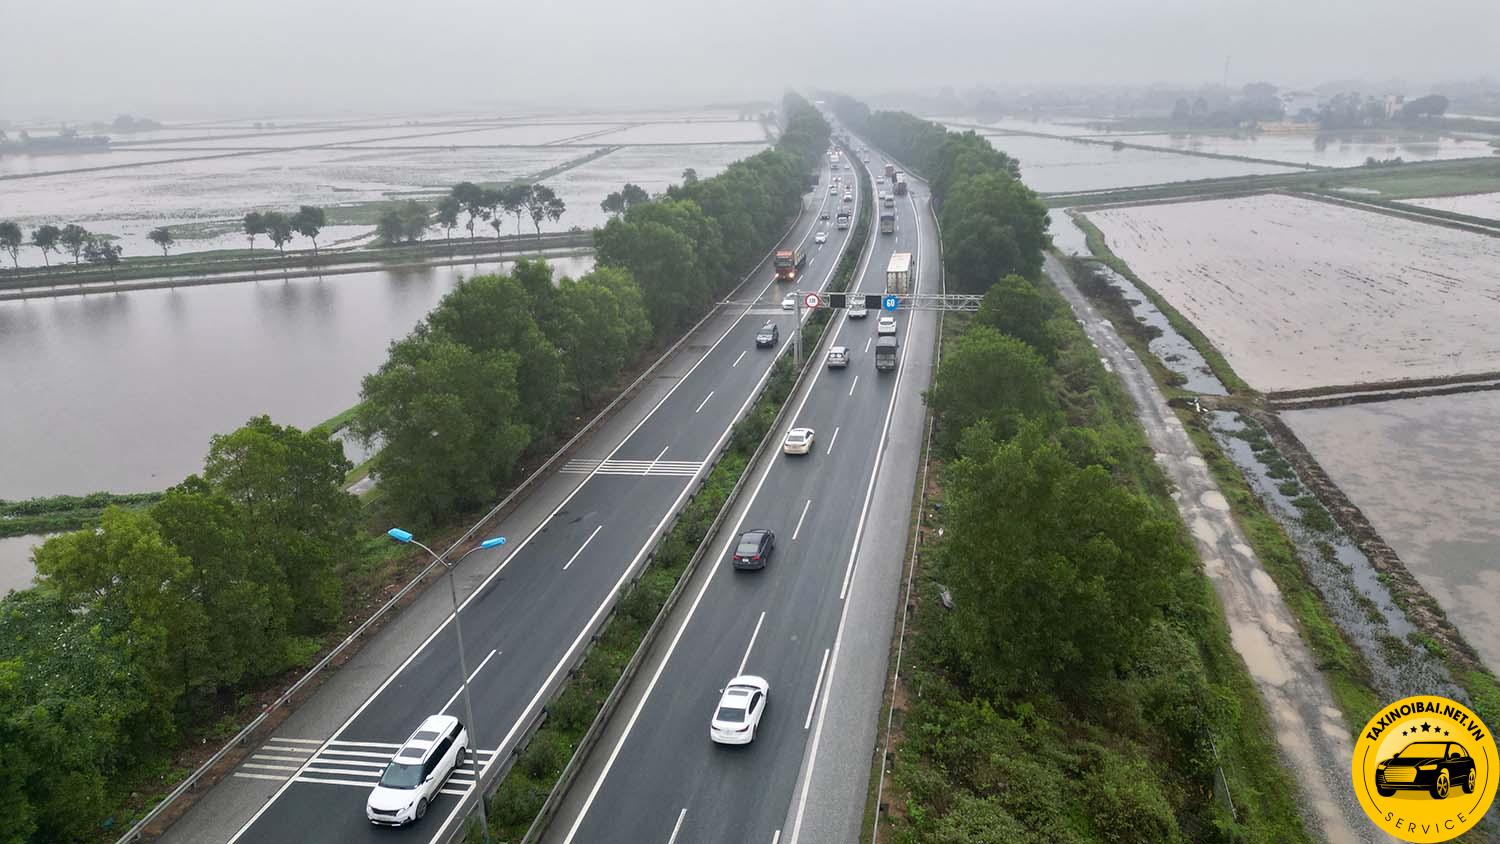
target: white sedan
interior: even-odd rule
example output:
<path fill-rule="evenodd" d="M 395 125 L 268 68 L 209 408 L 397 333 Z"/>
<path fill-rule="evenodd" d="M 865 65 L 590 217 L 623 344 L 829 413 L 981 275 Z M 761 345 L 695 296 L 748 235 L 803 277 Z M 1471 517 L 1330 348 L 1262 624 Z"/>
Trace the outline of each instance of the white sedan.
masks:
<path fill-rule="evenodd" d="M 814 239 L 815 244 L 826 244 L 827 236 L 826 232 L 819 231 L 815 234 Z"/>
<path fill-rule="evenodd" d="M 721 744 L 748 744 L 753 741 L 767 703 L 769 685 L 765 679 L 752 675 L 742 675 L 732 678 L 722 691 L 721 698 L 710 725 L 710 739 Z"/>
<path fill-rule="evenodd" d="M 796 293 L 786 295 L 781 303 L 782 310 L 794 310 L 796 306 Z"/>
<path fill-rule="evenodd" d="M 877 325 L 877 335 L 893 335 L 897 333 L 897 324 L 895 316 L 883 315 L 879 319 Z"/>
<path fill-rule="evenodd" d="M 783 448 L 784 453 L 790 455 L 805 455 L 811 453 L 815 436 L 814 429 L 801 427 L 790 429 L 785 438 Z"/>

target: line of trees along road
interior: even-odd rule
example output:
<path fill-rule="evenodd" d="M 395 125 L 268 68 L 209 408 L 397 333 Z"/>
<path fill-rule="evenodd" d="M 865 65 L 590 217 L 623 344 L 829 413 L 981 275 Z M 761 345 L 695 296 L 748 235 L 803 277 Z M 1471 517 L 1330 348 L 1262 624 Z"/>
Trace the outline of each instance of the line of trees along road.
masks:
<path fill-rule="evenodd" d="M 279 426 L 264 416 L 212 441 L 203 469 L 145 508 L 107 508 L 96 526 L 51 538 L 36 551 L 37 585 L 0 599 L 0 805 L 7 807 L 0 843 L 96 841 L 127 822 L 124 809 L 173 784 L 169 766 L 185 737 L 217 742 L 240 725 L 214 722 L 251 704 L 249 692 L 308 662 L 345 615 L 345 601 L 372 579 L 392 545 L 365 528 L 396 513 L 424 523 L 449 523 L 491 502 L 527 451 L 542 448 L 578 413 L 592 405 L 654 341 L 663 342 L 692 312 L 664 302 L 663 289 L 692 292 L 699 309 L 735 278 L 730 268 L 748 266 L 771 246 L 796 211 L 805 176 L 829 138 L 827 123 L 801 98 L 787 98 L 785 132 L 777 148 L 628 210 L 612 224 L 611 251 L 588 275 L 555 283 L 545 262 L 520 261 L 511 274 L 475 277 L 458 285 L 410 335 L 391 344 L 388 360 L 362 383 L 364 402 L 350 425 L 383 443 L 374 463 L 382 498 L 367 510 L 342 488 L 352 466 L 326 432 Z M 651 246 L 664 236 L 687 244 L 673 255 L 704 278 L 685 279 L 679 266 L 657 278 Z M 291 236 L 297 215 L 262 214 L 266 235 Z M 555 206 L 542 194 L 542 213 Z"/>
<path fill-rule="evenodd" d="M 906 687 L 909 691 L 893 775 L 893 810 L 883 819 L 899 842 L 1142 842 L 1306 840 L 1284 774 L 1263 734 L 1264 714 L 1227 639 L 1223 622 L 1126 396 L 1041 270 L 1047 223 L 1045 211 L 1019 180 L 1019 164 L 971 133 L 956 134 L 905 113 L 869 112 L 861 103 L 835 95 L 831 105 L 849 127 L 929 178 L 941 213 L 943 251 L 949 284 L 985 294 L 981 308 L 947 344 L 927 400 L 936 417 L 934 457 L 943 503 L 923 562 Z M 1234 781 L 1235 820 L 1217 790 L 1215 740 Z"/>
<path fill-rule="evenodd" d="M 731 165 L 716 177 L 687 180 L 654 200 L 637 195 L 595 235 L 597 269 L 555 286 L 547 265 L 522 261 L 510 275 L 479 276 L 459 284 L 412 334 L 392 344 L 387 361 L 363 382 L 362 402 L 351 427 L 358 436 L 382 444 L 372 466 L 388 503 L 405 518 L 417 524 L 439 522 L 485 505 L 512 478 L 523 455 L 548 443 L 654 341 L 667 339 L 700 314 L 771 248 L 799 209 L 808 178 L 831 134 L 826 120 L 802 98 L 789 94 L 783 105 L 784 131 L 776 147 Z M 467 213 L 470 232 L 488 211 L 493 221 L 495 195 L 461 184 L 450 193 L 449 210 Z"/>

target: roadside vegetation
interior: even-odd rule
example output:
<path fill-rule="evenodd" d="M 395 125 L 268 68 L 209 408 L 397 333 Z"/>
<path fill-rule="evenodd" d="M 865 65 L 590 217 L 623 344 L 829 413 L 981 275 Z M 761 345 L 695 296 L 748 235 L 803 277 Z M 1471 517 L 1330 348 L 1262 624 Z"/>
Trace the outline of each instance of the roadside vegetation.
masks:
<path fill-rule="evenodd" d="M 161 498 L 161 493 L 114 494 L 103 492 L 97 492 L 83 496 L 63 495 L 14 501 L 0 500 L 0 538 L 75 530 L 97 521 L 106 509 L 113 506 L 140 508 L 154 503 Z"/>
<path fill-rule="evenodd" d="M 36 551 L 37 584 L 0 599 L 0 796 L 11 809 L 0 843 L 94 841 L 115 835 L 193 765 L 194 747 L 212 747 L 238 729 L 241 719 L 369 611 L 371 596 L 393 578 L 407 577 L 406 550 L 382 535 L 396 515 L 437 533 L 452 532 L 502 492 L 522 461 L 553 447 L 579 414 L 601 402 L 626 368 L 681 329 L 734 280 L 733 270 L 754 263 L 795 216 L 806 178 L 828 141 L 828 124 L 801 98 L 788 98 L 786 130 L 778 147 L 625 214 L 614 234 L 615 258 L 584 277 L 553 283 L 551 270 L 542 262 L 521 262 L 513 274 L 472 278 L 455 289 L 410 336 L 392 344 L 390 360 L 366 379 L 362 404 L 332 421 L 381 437 L 378 494 L 362 503 L 343 490 L 352 466 L 326 425 L 305 432 L 258 417 L 233 433 L 213 437 L 203 472 L 158 495 L 66 497 L 4 503 L 0 524 L 32 518 L 31 529 L 86 528 L 49 539 Z M 638 285 L 634 269 L 651 269 L 654 255 L 630 242 L 682 224 L 700 197 L 718 203 L 725 222 L 699 215 L 730 247 L 694 254 L 701 277 L 665 276 L 662 283 L 704 285 L 695 312 L 648 296 L 657 280 Z M 309 210 L 254 223 L 272 241 L 318 222 Z M 544 218 L 561 210 L 544 192 L 537 207 Z"/>
<path fill-rule="evenodd" d="M 936 417 L 934 445 L 938 494 L 926 561 L 916 574 L 919 592 L 908 641 L 912 666 L 898 688 L 892 780 L 877 821 L 888 828 L 890 840 L 916 842 L 1037 842 L 1306 841 L 1290 780 L 1279 765 L 1263 707 L 1231 645 L 1223 618 L 1122 387 L 1105 369 L 1062 298 L 1039 271 L 1045 240 L 1044 207 L 1015 181 L 1013 162 L 997 152 L 979 153 L 956 168 L 973 140 L 905 115 L 869 114 L 859 103 L 836 97 L 835 108 L 852 129 L 930 177 L 940 210 L 947 277 L 965 289 L 987 291 L 982 308 L 945 349 L 928 401 Z M 972 192 L 984 194 L 1000 216 L 981 226 L 950 225 L 949 203 Z"/>

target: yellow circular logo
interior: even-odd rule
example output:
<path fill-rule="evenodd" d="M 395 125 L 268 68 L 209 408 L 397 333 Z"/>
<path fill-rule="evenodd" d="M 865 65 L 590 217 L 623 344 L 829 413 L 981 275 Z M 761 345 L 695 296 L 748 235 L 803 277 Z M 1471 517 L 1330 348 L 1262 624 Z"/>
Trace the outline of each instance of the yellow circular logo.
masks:
<path fill-rule="evenodd" d="M 1486 725 L 1464 705 L 1440 696 L 1422 695 L 1403 699 L 1381 709 L 1366 725 L 1355 745 L 1352 768 L 1353 787 L 1362 806 L 1377 827 L 1407 842 L 1445 842 L 1463 834 L 1483 818 L 1495 797 L 1500 769 L 1495 740 Z"/>

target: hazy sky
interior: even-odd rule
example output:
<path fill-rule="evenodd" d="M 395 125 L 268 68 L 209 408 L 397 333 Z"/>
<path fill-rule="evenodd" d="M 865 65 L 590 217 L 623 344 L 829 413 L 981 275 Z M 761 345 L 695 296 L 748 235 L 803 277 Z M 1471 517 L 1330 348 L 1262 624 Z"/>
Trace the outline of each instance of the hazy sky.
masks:
<path fill-rule="evenodd" d="M 1500 80 L 1500 0 L 807 0 L 361 0 L 352 3 L 327 0 L 69 0 L 65 2 L 0 1 L 0 118 L 102 118 L 124 111 L 169 118 L 197 114 L 276 114 L 342 111 L 414 112 L 455 107 L 491 108 L 540 103 L 644 105 L 774 96 L 787 86 L 836 88 L 862 94 L 939 85 L 1218 82 L 1228 55 L 1231 84 L 1264 79 L 1288 86 L 1352 77 L 1425 81 L 1489 75 Z"/>

